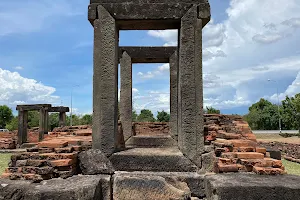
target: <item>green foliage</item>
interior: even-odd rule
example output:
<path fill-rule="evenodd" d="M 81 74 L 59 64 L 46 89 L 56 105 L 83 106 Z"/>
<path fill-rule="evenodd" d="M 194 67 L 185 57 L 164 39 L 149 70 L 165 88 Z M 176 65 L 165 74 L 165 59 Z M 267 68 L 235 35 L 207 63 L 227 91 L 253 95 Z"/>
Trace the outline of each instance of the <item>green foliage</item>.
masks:
<path fill-rule="evenodd" d="M 134 109 L 132 112 L 132 121 L 135 122 L 137 121 L 138 115 Z"/>
<path fill-rule="evenodd" d="M 300 93 L 298 94 L 296 94 L 295 97 L 291 97 L 286 96 L 286 99 L 282 101 L 283 111 L 282 117 L 283 119 L 283 124 L 290 129 L 298 129 L 300 134 Z"/>
<path fill-rule="evenodd" d="M 13 119 L 7 124 L 5 128 L 11 131 L 13 130 L 17 130 L 18 128 L 18 117 L 13 117 Z"/>
<path fill-rule="evenodd" d="M 72 126 L 82 125 L 81 124 L 81 120 L 80 116 L 78 116 L 74 114 L 72 116 Z M 69 127 L 70 123 L 70 116 L 67 116 L 66 122 L 66 126 L 67 124 Z"/>
<path fill-rule="evenodd" d="M 152 112 L 151 111 L 151 110 L 142 109 L 140 114 L 137 118 L 138 121 L 141 122 L 155 122 L 155 119 Z"/>
<path fill-rule="evenodd" d="M 39 112 L 37 111 L 29 111 L 28 114 L 28 126 L 29 128 L 38 127 L 39 125 Z"/>
<path fill-rule="evenodd" d="M 206 107 L 205 113 L 210 114 L 220 114 L 220 110 L 218 110 L 212 107 Z"/>
<path fill-rule="evenodd" d="M 252 105 L 249 109 L 249 113 L 245 116 L 246 121 L 249 123 L 250 127 L 254 130 L 274 130 L 278 129 L 279 124 L 278 107 L 276 104 L 273 104 L 269 101 L 262 98 L 261 100 L 256 103 Z"/>
<path fill-rule="evenodd" d="M 170 114 L 169 114 L 163 110 L 162 112 L 158 112 L 157 119 L 157 121 L 162 122 L 169 122 L 170 120 Z"/>
<path fill-rule="evenodd" d="M 249 113 L 243 117 L 249 123 L 250 127 L 254 130 L 277 130 L 279 127 L 279 112 L 280 115 L 282 130 L 293 130 L 298 129 L 300 134 L 300 93 L 292 97 L 286 96 L 285 100 L 283 100 L 281 105 L 277 105 L 270 102 L 264 99 L 260 99 L 260 101 L 252 105 L 249 109 Z"/>
<path fill-rule="evenodd" d="M 59 113 L 51 113 L 49 116 L 49 122 L 50 130 L 52 130 L 56 127 L 59 127 Z"/>
<path fill-rule="evenodd" d="M 81 124 L 84 125 L 92 125 L 92 115 L 88 114 L 84 115 L 81 119 Z"/>
<path fill-rule="evenodd" d="M 0 128 L 5 128 L 6 126 L 13 118 L 12 110 L 7 106 L 5 105 L 1 105 L 0 108 Z"/>

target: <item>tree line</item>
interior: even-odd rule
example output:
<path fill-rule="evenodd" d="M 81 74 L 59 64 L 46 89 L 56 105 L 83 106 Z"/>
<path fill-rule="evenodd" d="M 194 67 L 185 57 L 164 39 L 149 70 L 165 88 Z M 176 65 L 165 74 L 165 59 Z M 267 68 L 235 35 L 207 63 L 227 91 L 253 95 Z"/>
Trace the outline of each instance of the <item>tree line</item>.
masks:
<path fill-rule="evenodd" d="M 267 100 L 262 98 L 257 102 L 250 106 L 249 109 L 248 114 L 244 115 L 244 119 L 249 123 L 250 127 L 254 130 L 275 130 L 279 129 L 279 122 L 281 125 L 282 130 L 299 130 L 300 133 L 300 93 L 292 97 L 286 96 L 286 98 L 278 104 L 274 104 Z"/>
<path fill-rule="evenodd" d="M 286 96 L 286 98 L 277 105 L 272 103 L 266 99 L 262 98 L 257 102 L 253 104 L 248 108 L 248 113 L 242 117 L 248 122 L 250 127 L 254 130 L 277 130 L 279 127 L 279 118 L 280 120 L 282 130 L 300 130 L 300 93 L 292 97 Z M 154 116 L 151 110 L 145 109 L 142 109 L 139 115 L 134 109 L 132 112 L 132 122 L 169 122 L 170 118 L 170 114 L 164 111 L 158 112 L 156 118 Z M 18 117 L 13 115 L 12 110 L 8 106 L 4 105 L 0 107 L 0 128 L 6 128 L 10 130 L 16 130 L 18 127 Z M 92 115 L 87 114 L 85 115 L 72 115 L 72 125 L 92 125 Z M 39 111 L 29 111 L 28 114 L 28 127 L 30 128 L 39 126 Z M 49 116 L 49 128 L 53 129 L 54 128 L 59 126 L 59 120 L 58 113 L 51 113 Z M 212 107 L 207 107 L 204 109 L 204 113 L 209 114 L 221 114 L 220 110 L 216 109 Z M 71 124 L 70 123 L 70 116 L 67 116 L 66 121 L 67 125 Z"/>
<path fill-rule="evenodd" d="M 137 122 L 169 122 L 170 118 L 170 114 L 164 111 L 159 112 L 155 118 L 151 110 L 143 109 L 139 115 L 134 109 L 132 115 L 132 121 Z M 18 128 L 18 116 L 14 116 L 12 110 L 7 105 L 2 105 L 0 108 L 0 129 L 17 130 Z M 81 125 L 92 125 L 92 114 L 78 115 L 72 114 L 72 126 Z M 39 111 L 28 111 L 28 128 L 39 127 Z M 54 128 L 59 126 L 59 113 L 49 113 L 49 127 L 52 131 Z M 67 114 L 66 119 L 66 125 L 70 125 L 71 116 Z"/>

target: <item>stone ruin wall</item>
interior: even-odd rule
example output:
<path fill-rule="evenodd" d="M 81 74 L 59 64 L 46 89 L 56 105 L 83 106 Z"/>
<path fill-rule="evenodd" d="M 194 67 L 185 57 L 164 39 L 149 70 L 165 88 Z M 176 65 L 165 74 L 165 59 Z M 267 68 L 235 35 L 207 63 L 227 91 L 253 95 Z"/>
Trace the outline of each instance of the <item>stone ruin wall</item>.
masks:
<path fill-rule="evenodd" d="M 220 115 L 205 115 L 205 124 L 204 128 L 205 134 L 205 142 L 207 153 L 202 155 L 202 162 L 207 171 L 211 171 L 219 173 L 232 172 L 254 172 L 260 174 L 280 174 L 284 173 L 284 168 L 279 160 L 271 159 L 265 148 L 259 147 L 255 137 L 247 123 L 240 116 Z M 24 179 L 36 181 L 38 182 L 42 180 L 60 177 L 65 178 L 69 177 L 80 172 L 77 154 L 92 147 L 92 131 L 90 126 L 78 126 L 76 127 L 67 127 L 55 129 L 44 141 L 39 143 L 35 146 L 27 149 L 27 153 L 22 153 L 12 156 L 9 166 L 6 170 L 2 177 L 12 179 Z M 140 122 L 133 125 L 136 135 L 143 135 L 168 134 L 169 130 L 169 123 L 148 123 Z"/>

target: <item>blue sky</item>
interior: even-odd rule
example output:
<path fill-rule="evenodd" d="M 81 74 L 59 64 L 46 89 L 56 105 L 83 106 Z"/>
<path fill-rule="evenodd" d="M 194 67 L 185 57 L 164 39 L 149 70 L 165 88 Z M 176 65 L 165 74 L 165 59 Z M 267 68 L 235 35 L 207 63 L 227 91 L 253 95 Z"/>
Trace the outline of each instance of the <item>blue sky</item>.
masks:
<path fill-rule="evenodd" d="M 280 0 L 272 1 L 250 0 L 210 0 L 212 11 L 212 20 L 203 30 L 203 41 L 204 101 L 206 106 L 212 106 L 220 109 L 224 113 L 230 114 L 234 113 L 245 114 L 250 105 L 263 97 L 275 103 L 277 101 L 276 90 L 277 84 L 281 100 L 286 95 L 293 95 L 300 92 L 300 0 Z M 92 81 L 93 29 L 87 19 L 87 7 L 90 0 L 26 0 L 0 0 L 0 104 L 7 104 L 14 109 L 17 104 L 46 103 L 69 106 L 72 87 L 73 89 L 73 111 L 78 114 L 92 113 Z M 143 108 L 150 109 L 155 113 L 159 110 L 169 110 L 169 74 L 168 65 L 154 64 L 133 65 L 133 80 L 134 106 L 138 111 Z M 173 30 L 166 31 L 122 31 L 120 35 L 120 45 L 135 46 L 149 46 L 176 45 L 177 32 Z M 268 79 L 277 80 L 269 83 Z"/>

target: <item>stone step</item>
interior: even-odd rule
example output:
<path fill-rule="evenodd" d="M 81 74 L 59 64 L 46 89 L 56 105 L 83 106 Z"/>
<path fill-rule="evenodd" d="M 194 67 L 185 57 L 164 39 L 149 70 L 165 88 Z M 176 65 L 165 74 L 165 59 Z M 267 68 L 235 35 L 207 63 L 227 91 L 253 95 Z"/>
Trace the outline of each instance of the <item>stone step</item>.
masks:
<path fill-rule="evenodd" d="M 114 153 L 110 158 L 114 168 L 118 171 L 130 171 L 128 172 L 137 171 L 152 171 L 156 172 L 160 171 L 167 172 L 196 172 L 198 167 L 194 164 L 181 153 L 178 148 L 172 147 L 174 148 L 135 148 L 127 150 L 120 152 Z"/>
<path fill-rule="evenodd" d="M 232 173 L 228 174 L 221 174 L 206 176 L 206 198 L 209 200 L 217 199 L 220 200 L 252 200 L 256 199 L 273 200 L 294 200 L 299 199 L 300 193 L 300 176 L 285 175 L 281 176 L 270 176 L 251 174 Z"/>
<path fill-rule="evenodd" d="M 126 143 L 126 146 L 129 147 L 147 147 L 145 148 L 151 147 L 149 148 L 156 147 L 170 147 L 175 146 L 177 145 L 176 141 L 170 136 L 168 135 L 144 136 L 140 135 L 138 136 L 134 136 L 129 139 Z"/>

